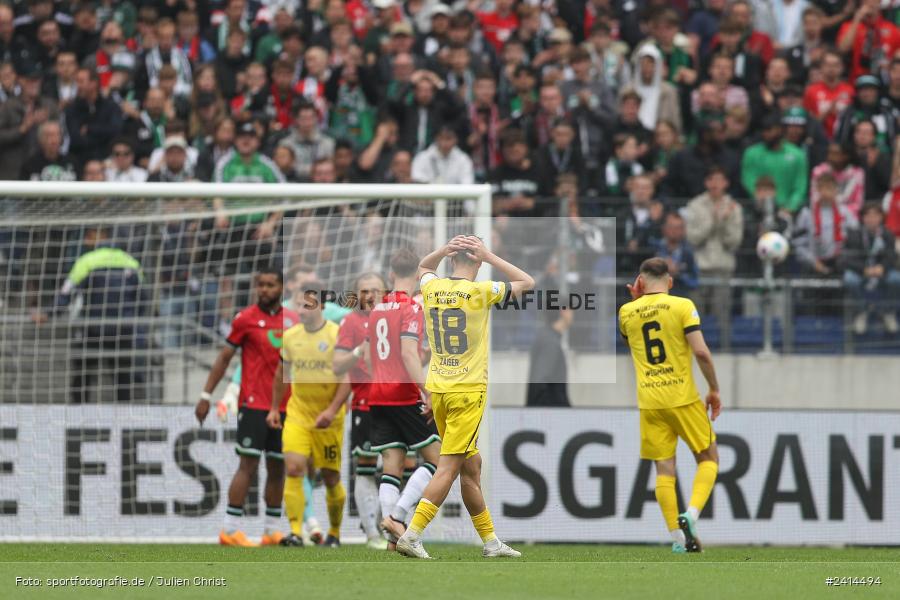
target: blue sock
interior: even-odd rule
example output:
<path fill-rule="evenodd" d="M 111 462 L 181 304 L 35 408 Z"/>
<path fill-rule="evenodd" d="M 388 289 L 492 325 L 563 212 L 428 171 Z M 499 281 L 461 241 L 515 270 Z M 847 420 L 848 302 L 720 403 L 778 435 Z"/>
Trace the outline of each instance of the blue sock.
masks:
<path fill-rule="evenodd" d="M 313 515 L 312 507 L 313 487 L 312 481 L 308 476 L 303 478 L 304 493 L 307 500 L 303 516 L 304 522 L 308 521 Z"/>

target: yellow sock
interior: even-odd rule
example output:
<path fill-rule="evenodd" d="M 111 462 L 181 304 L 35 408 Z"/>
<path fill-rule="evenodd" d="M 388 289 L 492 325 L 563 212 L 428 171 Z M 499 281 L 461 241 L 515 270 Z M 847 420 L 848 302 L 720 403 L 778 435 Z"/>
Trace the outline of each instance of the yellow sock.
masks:
<path fill-rule="evenodd" d="M 693 484 L 693 488 L 689 506 L 691 508 L 696 509 L 698 515 L 703 509 L 709 498 L 717 477 L 718 465 L 715 461 L 704 461 L 699 463 Z"/>
<path fill-rule="evenodd" d="M 346 493 L 343 484 L 339 482 L 333 487 L 326 487 L 326 504 L 329 517 L 329 527 L 328 534 L 336 538 L 340 538 L 340 529 L 342 521 L 344 504 L 346 499 Z"/>
<path fill-rule="evenodd" d="M 410 524 L 410 528 L 416 533 L 421 534 L 424 530 L 437 514 L 439 507 L 425 498 L 421 498 L 418 504 Z"/>
<path fill-rule="evenodd" d="M 301 535 L 302 531 L 303 516 L 306 503 L 303 481 L 303 477 L 293 477 L 287 476 L 285 480 L 284 493 L 283 493 L 286 511 L 292 534 Z"/>
<path fill-rule="evenodd" d="M 655 494 L 668 530 L 670 531 L 678 529 L 678 508 L 677 497 L 675 487 L 676 478 L 672 476 L 661 475 L 657 475 Z"/>
<path fill-rule="evenodd" d="M 497 538 L 495 537 L 494 527 L 489 510 L 486 507 L 485 510 L 479 514 L 471 517 L 473 525 L 484 543 Z"/>

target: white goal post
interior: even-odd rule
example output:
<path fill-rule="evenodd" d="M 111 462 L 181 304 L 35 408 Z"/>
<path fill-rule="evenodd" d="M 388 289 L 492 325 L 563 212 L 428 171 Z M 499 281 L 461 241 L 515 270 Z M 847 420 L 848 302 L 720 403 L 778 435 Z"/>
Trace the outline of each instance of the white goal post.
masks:
<path fill-rule="evenodd" d="M 151 271 L 167 261 L 159 247 L 159 230 L 172 221 L 211 221 L 222 212 L 236 221 L 253 213 L 283 211 L 297 216 L 340 221 L 343 207 L 362 213 L 373 208 L 390 217 L 408 218 L 399 208 L 413 207 L 418 226 L 432 227 L 427 245 L 438 248 L 452 235 L 466 230 L 492 244 L 491 190 L 490 185 L 182 183 L 43 182 L 0 181 L 0 361 L 0 462 L 6 471 L 0 472 L 6 493 L 0 494 L 0 540 L 199 541 L 213 539 L 224 510 L 224 493 L 236 462 L 232 453 L 234 420 L 199 429 L 189 410 L 199 392 L 213 352 L 221 340 L 183 352 L 164 345 L 140 349 L 129 343 L 124 351 L 149 362 L 159 358 L 167 382 L 156 387 L 146 383 L 123 404 L 110 389 L 122 384 L 108 373 L 98 376 L 97 391 L 84 405 L 72 404 L 56 384 L 70 386 L 71 319 L 59 318 L 40 328 L 31 321 L 35 306 L 47 308 L 47 298 L 65 278 L 73 262 L 85 249 L 84 240 L 97 228 L 111 229 L 119 242 L 143 247 Z M 446 540 L 469 541 L 473 535 L 468 521 L 444 523 L 436 521 L 433 535 Z M 380 264 L 396 246 L 412 240 L 409 226 L 398 225 L 400 233 L 378 248 Z M 346 517 L 343 528 L 347 538 L 358 536 L 358 519 Z M 217 210 L 211 206 L 214 199 L 241 201 Z M 326 513 L 319 491 L 314 504 L 320 520 Z M 51 514 L 61 525 L 52 532 L 44 526 Z M 352 233 L 353 219 L 339 222 L 343 234 Z M 120 351 L 117 347 L 88 351 L 102 356 Z M 177 387 L 167 383 L 182 372 Z M 217 399 L 228 382 L 224 379 L 217 391 Z M 487 265 L 479 277 L 491 277 Z M 217 507 L 208 506 L 215 495 Z"/>

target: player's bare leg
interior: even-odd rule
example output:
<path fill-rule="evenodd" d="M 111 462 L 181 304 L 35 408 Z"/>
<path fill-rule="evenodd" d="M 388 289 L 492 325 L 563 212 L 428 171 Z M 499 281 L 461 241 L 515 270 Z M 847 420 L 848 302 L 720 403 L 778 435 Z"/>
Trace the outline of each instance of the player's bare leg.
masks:
<path fill-rule="evenodd" d="M 281 529 L 282 507 L 285 471 L 283 459 L 266 456 L 266 480 L 264 494 L 264 498 L 266 506 L 263 535 L 261 545 L 278 545 L 285 537 Z"/>
<path fill-rule="evenodd" d="M 343 516 L 343 510 L 346 498 L 346 492 L 342 483 L 339 472 L 329 469 L 321 469 L 322 479 L 326 488 L 326 502 L 329 518 L 329 527 L 328 534 L 323 544 L 323 546 L 336 548 L 340 546 L 340 528 Z"/>
<path fill-rule="evenodd" d="M 291 533 L 280 542 L 282 546 L 303 546 L 302 531 L 304 513 L 307 501 L 304 485 L 308 467 L 308 457 L 294 452 L 285 452 L 284 457 L 284 467 L 286 475 L 285 480 L 283 498 L 290 526 Z"/>
<path fill-rule="evenodd" d="M 461 490 L 463 501 L 472 520 L 473 525 L 484 543 L 483 554 L 484 558 L 507 557 L 516 558 L 521 556 L 521 553 L 511 548 L 497 538 L 489 511 L 485 503 L 480 483 L 482 462 L 481 454 L 476 454 L 467 459 L 463 464 L 460 475 Z"/>
<path fill-rule="evenodd" d="M 702 552 L 702 546 L 696 533 L 696 524 L 715 483 L 718 471 L 718 455 L 716 442 L 712 442 L 708 448 L 700 452 L 694 454 L 698 467 L 694 478 L 692 494 L 687 511 L 678 516 L 678 524 L 686 539 L 685 547 L 688 552 Z"/>
<path fill-rule="evenodd" d="M 241 455 L 238 468 L 233 477 L 228 492 L 228 505 L 223 529 L 220 534 L 219 539 L 220 544 L 225 545 L 252 547 L 258 545 L 249 540 L 241 527 L 241 518 L 243 514 L 243 507 L 250 484 L 258 469 L 259 458 L 255 456 Z"/>

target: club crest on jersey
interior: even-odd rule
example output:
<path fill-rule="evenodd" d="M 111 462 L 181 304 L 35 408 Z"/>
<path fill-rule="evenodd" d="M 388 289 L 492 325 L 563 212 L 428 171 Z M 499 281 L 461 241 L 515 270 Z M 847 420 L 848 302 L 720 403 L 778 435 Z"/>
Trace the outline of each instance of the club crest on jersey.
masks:
<path fill-rule="evenodd" d="M 264 320 L 259 320 L 258 323 L 258 327 L 263 328 L 264 328 L 266 324 Z"/>
<path fill-rule="evenodd" d="M 496 282 L 492 282 L 492 293 L 496 295 L 500 293 L 500 283 L 495 281 Z"/>
<path fill-rule="evenodd" d="M 325 352 L 328 348 L 328 343 L 324 341 L 320 341 L 318 345 L 318 348 L 320 352 Z"/>
<path fill-rule="evenodd" d="M 291 319 L 286 317 L 285 319 L 284 317 L 283 324 L 285 329 L 292 327 L 294 323 Z"/>
<path fill-rule="evenodd" d="M 280 349 L 282 346 L 282 341 L 283 331 L 280 330 L 270 329 L 267 333 L 268 340 L 273 348 Z"/>

